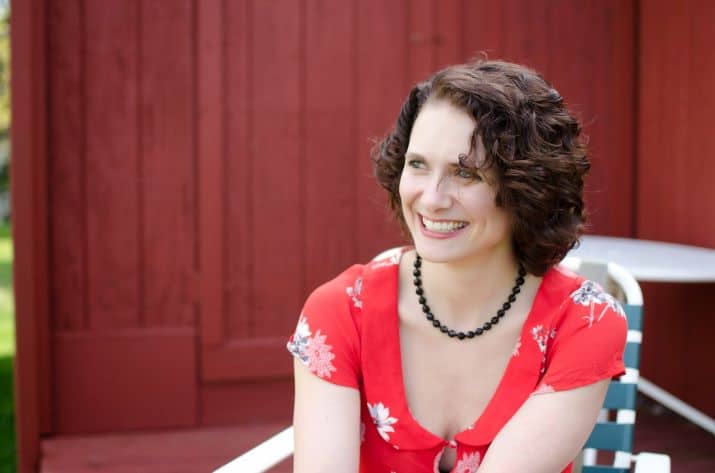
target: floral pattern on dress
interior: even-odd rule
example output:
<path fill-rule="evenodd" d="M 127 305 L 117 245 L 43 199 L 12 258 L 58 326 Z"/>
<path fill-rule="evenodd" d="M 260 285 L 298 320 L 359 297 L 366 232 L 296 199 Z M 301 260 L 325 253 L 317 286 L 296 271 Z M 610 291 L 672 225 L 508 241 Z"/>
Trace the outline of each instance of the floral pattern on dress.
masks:
<path fill-rule="evenodd" d="M 512 352 L 512 357 L 515 357 L 520 355 L 519 350 L 522 344 L 521 341 L 521 339 L 518 339 Z"/>
<path fill-rule="evenodd" d="M 604 291 L 599 285 L 592 281 L 586 279 L 577 290 L 569 295 L 573 303 L 584 306 L 589 306 L 589 314 L 582 317 L 588 322 L 588 327 L 591 328 L 594 322 L 599 322 L 603 317 L 609 308 L 616 312 L 616 313 L 625 319 L 625 313 L 617 300 L 612 296 Z M 596 305 L 604 306 L 596 317 Z"/>
<path fill-rule="evenodd" d="M 403 251 L 395 251 L 388 257 L 377 260 L 372 263 L 372 268 L 375 269 L 391 266 L 398 265 Z"/>
<path fill-rule="evenodd" d="M 548 346 L 549 340 L 555 338 L 556 334 L 556 329 L 546 329 L 540 324 L 535 326 L 531 329 L 531 333 L 533 338 L 537 344 L 540 351 L 542 355 L 541 364 L 541 373 L 545 372 L 546 357 L 546 353 Z"/>
<path fill-rule="evenodd" d="M 287 344 L 287 349 L 314 373 L 320 377 L 327 378 L 331 378 L 331 373 L 337 371 L 332 362 L 335 356 L 332 352 L 332 346 L 326 343 L 326 335 L 321 334 L 319 329 L 313 337 L 306 317 L 302 315 L 300 318 L 293 336 Z"/>
<path fill-rule="evenodd" d="M 555 392 L 555 389 L 550 385 L 543 382 L 542 381 L 532 393 L 532 395 L 537 394 L 550 393 Z"/>
<path fill-rule="evenodd" d="M 391 417 L 389 409 L 380 402 L 372 405 L 369 403 L 367 404 L 369 412 L 379 434 L 383 440 L 387 441 L 389 440 L 389 436 L 388 432 L 394 432 L 392 425 L 398 422 L 398 419 Z"/>
<path fill-rule="evenodd" d="M 477 472 L 481 460 L 479 452 L 475 452 L 469 453 L 464 453 L 462 457 L 457 463 L 454 470 L 454 473 L 473 473 Z"/>
<path fill-rule="evenodd" d="M 345 288 L 345 290 L 348 296 L 351 297 L 354 306 L 358 309 L 362 309 L 362 300 L 361 296 L 363 281 L 361 277 L 358 277 L 355 282 L 353 286 Z"/>

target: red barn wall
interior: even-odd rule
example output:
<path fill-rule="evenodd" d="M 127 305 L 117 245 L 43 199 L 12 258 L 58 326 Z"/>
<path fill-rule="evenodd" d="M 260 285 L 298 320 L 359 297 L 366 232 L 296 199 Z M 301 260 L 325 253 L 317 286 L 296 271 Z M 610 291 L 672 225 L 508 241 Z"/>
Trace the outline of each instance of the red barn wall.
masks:
<path fill-rule="evenodd" d="M 704 0 L 674 3 L 656 0 L 642 2 L 640 9 L 639 54 L 638 75 L 639 79 L 637 188 L 637 237 L 715 248 L 715 189 L 712 184 L 715 173 L 715 135 L 713 131 L 712 111 L 715 107 L 715 52 L 712 47 L 715 42 L 715 3 Z M 715 369 L 712 362 L 713 349 L 708 337 L 715 327 L 713 316 L 713 284 L 645 284 L 644 291 L 646 311 L 641 372 L 649 379 L 711 416 L 715 416 Z"/>
<path fill-rule="evenodd" d="M 551 80 L 584 122 L 594 164 L 586 192 L 595 233 L 638 236 L 714 246 L 712 220 L 697 227 L 687 222 L 712 212 L 712 187 L 690 184 L 707 173 L 681 174 L 668 150 L 689 149 L 678 161 L 692 169 L 708 169 L 705 111 L 713 96 L 703 81 L 715 62 L 707 48 L 707 2 L 693 2 L 679 15 L 666 14 L 658 3 L 613 0 L 604 2 L 381 0 L 330 2 L 316 0 L 112 2 L 81 0 L 30 0 L 46 12 L 46 74 L 32 79 L 46 84 L 47 151 L 40 156 L 49 176 L 45 191 L 49 208 L 36 217 L 47 225 L 49 307 L 46 321 L 53 342 L 42 347 L 52 365 L 41 372 L 51 405 L 39 410 L 41 432 L 64 433 L 214 424 L 272 418 L 288 420 L 290 409 L 290 361 L 282 346 L 310 289 L 347 267 L 402 241 L 385 208 L 385 197 L 371 176 L 369 148 L 389 128 L 409 87 L 440 66 L 473 58 L 478 52 L 534 66 Z M 705 355 L 701 348 L 686 348 L 686 329 L 656 312 L 650 299 L 659 295 L 646 290 L 649 317 L 644 346 L 644 373 L 697 402 L 705 402 L 693 378 L 656 376 L 648 358 L 659 359 L 658 371 L 674 363 L 657 356 L 666 329 L 684 356 Z M 665 306 L 682 296 L 677 288 L 658 303 Z M 663 53 L 680 68 L 661 71 Z M 31 140 L 34 131 L 28 126 L 12 132 Z M 667 44 L 659 44 L 663 28 L 673 28 Z M 662 209 L 668 209 L 668 228 L 662 227 Z M 705 320 L 704 295 L 697 313 Z M 690 61 L 707 56 L 706 67 Z M 668 114 L 659 110 L 664 100 L 670 104 Z M 29 15 L 30 9 L 17 8 L 14 13 Z M 682 85 L 682 70 L 691 71 Z M 24 45 L 13 43 L 15 55 Z"/>

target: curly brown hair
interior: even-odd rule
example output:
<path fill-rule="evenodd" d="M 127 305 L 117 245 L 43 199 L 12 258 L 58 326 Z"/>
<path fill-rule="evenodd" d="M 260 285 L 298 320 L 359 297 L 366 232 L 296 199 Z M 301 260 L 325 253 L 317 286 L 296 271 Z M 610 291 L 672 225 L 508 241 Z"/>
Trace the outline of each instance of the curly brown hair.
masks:
<path fill-rule="evenodd" d="M 579 122 L 567 108 L 561 95 L 535 71 L 521 65 L 500 61 L 479 60 L 470 63 L 448 67 L 434 74 L 430 79 L 413 87 L 403 104 L 393 129 L 373 150 L 374 171 L 380 184 L 388 193 L 390 206 L 402 227 L 406 228 L 401 208 L 399 185 L 412 127 L 421 108 L 429 97 L 446 99 L 471 115 L 477 124 L 471 139 L 472 151 L 475 147 L 480 136 L 486 151 L 485 161 L 479 164 L 484 169 L 493 169 L 496 180 L 496 204 L 509 212 L 512 218 L 512 240 L 516 258 L 530 274 L 542 275 L 576 245 L 585 225 L 586 218 L 583 199 L 583 183 L 590 166 Z"/>

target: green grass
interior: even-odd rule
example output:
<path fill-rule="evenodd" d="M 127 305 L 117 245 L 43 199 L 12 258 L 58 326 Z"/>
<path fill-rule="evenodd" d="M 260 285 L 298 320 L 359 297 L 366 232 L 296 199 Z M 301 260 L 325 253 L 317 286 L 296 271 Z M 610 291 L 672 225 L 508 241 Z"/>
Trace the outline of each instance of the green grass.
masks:
<path fill-rule="evenodd" d="M 12 243 L 9 225 L 0 223 L 0 473 L 16 472 L 15 434 L 14 429 L 13 367 L 15 348 L 14 321 L 14 303 L 12 289 Z"/>

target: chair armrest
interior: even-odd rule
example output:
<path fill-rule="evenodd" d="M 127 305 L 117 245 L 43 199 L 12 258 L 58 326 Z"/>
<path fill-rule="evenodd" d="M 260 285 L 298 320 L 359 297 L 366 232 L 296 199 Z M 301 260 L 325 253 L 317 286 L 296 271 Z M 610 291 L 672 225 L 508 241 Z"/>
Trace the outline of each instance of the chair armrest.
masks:
<path fill-rule="evenodd" d="M 282 461 L 293 453 L 294 446 L 293 435 L 293 427 L 291 426 L 270 438 L 226 464 L 213 471 L 216 473 L 262 473 Z"/>
<path fill-rule="evenodd" d="M 635 456 L 635 473 L 670 473 L 671 464 L 669 455 L 650 453 L 640 453 Z"/>

